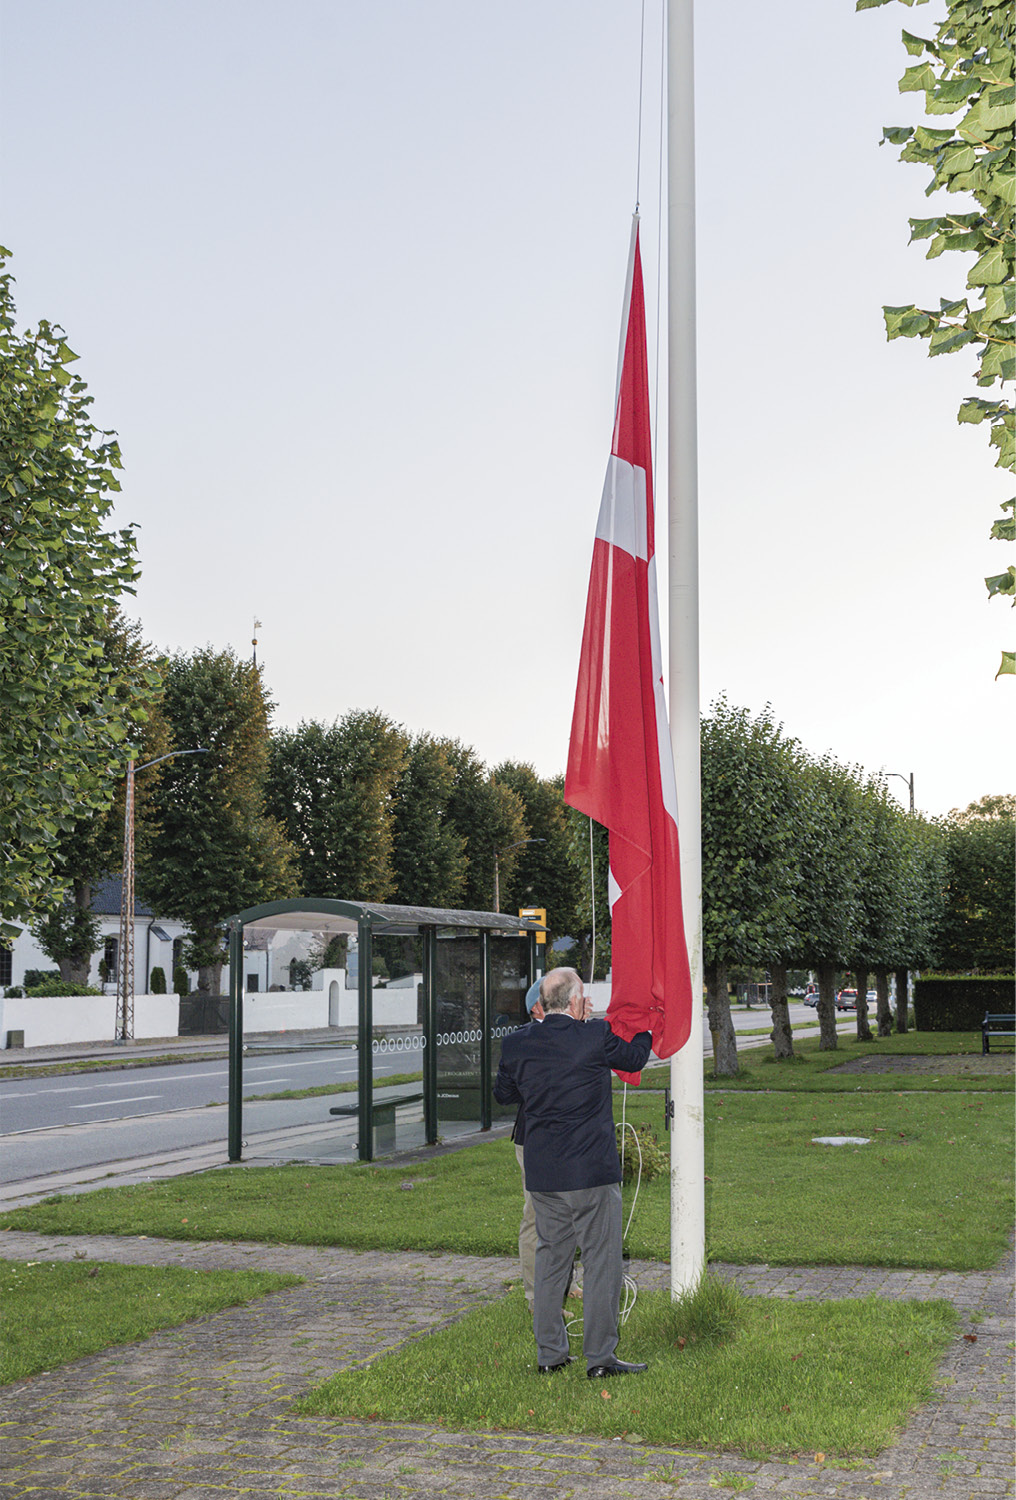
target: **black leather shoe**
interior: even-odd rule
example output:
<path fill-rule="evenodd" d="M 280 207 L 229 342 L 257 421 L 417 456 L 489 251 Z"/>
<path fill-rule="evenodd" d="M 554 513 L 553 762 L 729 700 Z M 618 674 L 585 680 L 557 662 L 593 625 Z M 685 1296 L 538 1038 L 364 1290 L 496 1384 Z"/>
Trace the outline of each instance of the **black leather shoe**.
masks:
<path fill-rule="evenodd" d="M 542 1364 L 538 1365 L 538 1372 L 542 1374 L 555 1372 L 564 1368 L 572 1362 L 574 1357 L 568 1356 L 563 1360 L 555 1364 L 545 1365 Z"/>
<path fill-rule="evenodd" d="M 599 1379 L 628 1374 L 642 1373 L 648 1369 L 648 1365 L 644 1363 L 632 1363 L 617 1360 L 605 1365 L 600 1365 L 587 1369 L 587 1379 Z"/>

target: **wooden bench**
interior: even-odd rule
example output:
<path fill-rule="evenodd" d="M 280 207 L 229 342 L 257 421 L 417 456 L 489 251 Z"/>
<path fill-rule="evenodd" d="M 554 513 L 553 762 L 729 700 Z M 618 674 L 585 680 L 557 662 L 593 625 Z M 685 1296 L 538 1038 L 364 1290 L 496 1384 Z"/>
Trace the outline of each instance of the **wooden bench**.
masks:
<path fill-rule="evenodd" d="M 402 1106 L 423 1101 L 425 1095 L 421 1092 L 399 1094 L 383 1099 L 375 1098 L 373 1102 L 373 1120 L 376 1149 L 380 1152 L 395 1151 L 396 1111 Z M 358 1101 L 347 1104 L 330 1107 L 329 1114 L 339 1116 L 357 1116 L 359 1108 Z"/>
<path fill-rule="evenodd" d="M 990 1037 L 1007 1036 L 1016 1038 L 1016 1014 L 1001 1014 L 986 1013 L 982 1025 L 982 1056 L 990 1053 Z"/>

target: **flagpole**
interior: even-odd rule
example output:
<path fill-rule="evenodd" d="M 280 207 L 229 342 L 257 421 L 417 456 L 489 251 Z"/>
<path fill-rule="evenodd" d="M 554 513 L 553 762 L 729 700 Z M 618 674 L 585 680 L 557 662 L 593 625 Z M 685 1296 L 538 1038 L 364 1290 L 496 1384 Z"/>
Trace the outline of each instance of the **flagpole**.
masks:
<path fill-rule="evenodd" d="M 669 695 L 671 734 L 676 770 L 684 921 L 692 986 L 691 1032 L 687 1043 L 671 1058 L 671 1094 L 674 1110 L 671 1135 L 671 1292 L 676 1297 L 695 1286 L 705 1266 L 700 765 L 697 451 L 693 0 L 667 0 L 668 60 L 668 429 Z"/>

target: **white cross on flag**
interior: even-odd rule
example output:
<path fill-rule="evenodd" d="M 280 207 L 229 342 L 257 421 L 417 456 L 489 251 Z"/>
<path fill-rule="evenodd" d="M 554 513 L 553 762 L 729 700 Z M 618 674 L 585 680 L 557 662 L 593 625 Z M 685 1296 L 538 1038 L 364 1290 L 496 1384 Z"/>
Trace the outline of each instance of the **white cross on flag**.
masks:
<path fill-rule="evenodd" d="M 657 1057 L 670 1057 L 689 1037 L 692 996 L 681 901 L 676 786 L 663 686 L 656 575 L 648 370 L 643 283 L 636 217 L 627 276 L 622 358 L 611 451 L 596 529 L 565 785 L 565 801 L 609 829 L 609 893 L 612 922 L 612 994 L 607 1016 L 614 1032 L 626 1040 L 649 1028 Z"/>

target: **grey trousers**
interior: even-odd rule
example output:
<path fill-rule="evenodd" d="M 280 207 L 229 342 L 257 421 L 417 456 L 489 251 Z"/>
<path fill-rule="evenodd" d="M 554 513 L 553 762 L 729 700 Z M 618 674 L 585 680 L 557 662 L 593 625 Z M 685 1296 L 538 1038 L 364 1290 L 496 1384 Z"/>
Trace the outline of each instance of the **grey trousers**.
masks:
<path fill-rule="evenodd" d="M 607 1185 L 567 1192 L 532 1192 L 537 1234 L 533 1324 L 540 1365 L 554 1365 L 564 1360 L 570 1351 L 561 1307 L 577 1244 L 580 1249 L 584 1271 L 583 1310 L 583 1352 L 588 1368 L 612 1362 L 618 1341 L 618 1318 L 622 1278 L 622 1203 L 620 1184 Z"/>
<path fill-rule="evenodd" d="M 518 1239 L 520 1265 L 527 1305 L 532 1315 L 533 1309 L 533 1292 L 535 1276 L 535 1257 L 537 1238 L 534 1209 L 531 1196 L 525 1185 L 524 1147 L 516 1144 L 516 1155 L 522 1178 L 524 1204 Z"/>

